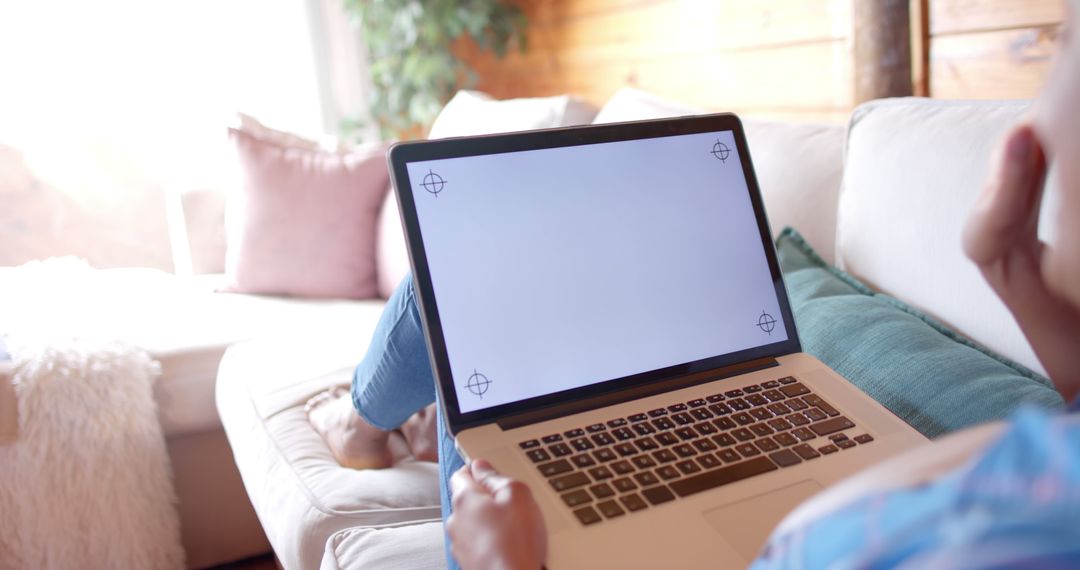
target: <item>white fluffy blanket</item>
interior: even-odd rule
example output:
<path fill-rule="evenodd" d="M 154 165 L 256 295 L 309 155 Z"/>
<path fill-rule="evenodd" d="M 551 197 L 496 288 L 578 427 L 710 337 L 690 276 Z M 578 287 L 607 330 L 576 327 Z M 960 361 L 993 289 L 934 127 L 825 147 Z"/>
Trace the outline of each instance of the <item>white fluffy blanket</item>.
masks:
<path fill-rule="evenodd" d="M 19 436 L 15 443 L 0 446 L 0 568 L 70 569 L 75 568 L 161 569 L 183 568 L 184 561 L 169 462 L 152 395 L 153 381 L 159 373 L 158 365 L 143 351 L 125 344 L 96 340 L 57 340 L 53 339 L 46 345 L 9 347 L 15 362 L 15 379 L 19 413 Z"/>

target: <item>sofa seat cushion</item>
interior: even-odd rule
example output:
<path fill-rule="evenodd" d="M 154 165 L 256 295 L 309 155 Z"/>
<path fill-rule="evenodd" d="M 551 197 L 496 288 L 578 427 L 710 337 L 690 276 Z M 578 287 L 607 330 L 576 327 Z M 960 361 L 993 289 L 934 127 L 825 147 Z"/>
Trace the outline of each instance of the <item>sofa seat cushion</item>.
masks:
<path fill-rule="evenodd" d="M 957 334 L 932 318 L 889 296 L 878 294 L 849 275 L 825 264 L 798 233 L 787 228 L 776 243 L 803 349 L 818 358 L 928 437 L 936 437 L 962 428 L 1005 418 L 1023 404 L 1055 409 L 1063 407 L 1062 399 L 1047 379 Z"/>
<path fill-rule="evenodd" d="M 388 469 L 356 470 L 342 468 L 333 458 L 320 436 L 309 425 L 304 407 L 308 398 L 329 387 L 347 384 L 373 333 L 375 322 L 366 322 L 341 330 L 298 330 L 290 335 L 243 342 L 230 347 L 220 365 L 217 388 L 218 409 L 248 494 L 274 551 L 286 569 L 317 568 L 330 535 L 350 527 L 373 527 L 436 520 L 440 517 L 437 464 L 414 460 L 398 433 L 390 437 L 396 464 Z"/>
<path fill-rule="evenodd" d="M 366 569 L 436 570 L 446 568 L 442 520 L 435 520 L 430 522 L 399 526 L 376 528 L 352 528 L 337 532 L 327 541 L 320 570 L 343 570 Z"/>

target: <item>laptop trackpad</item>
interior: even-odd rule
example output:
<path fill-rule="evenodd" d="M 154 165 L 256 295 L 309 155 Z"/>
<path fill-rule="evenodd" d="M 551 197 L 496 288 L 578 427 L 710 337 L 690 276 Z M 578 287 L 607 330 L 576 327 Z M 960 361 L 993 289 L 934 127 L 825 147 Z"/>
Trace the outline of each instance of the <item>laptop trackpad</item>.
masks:
<path fill-rule="evenodd" d="M 754 560 L 772 531 L 785 516 L 806 499 L 822 490 L 823 486 L 812 480 L 805 480 L 794 484 L 717 508 L 711 509 L 702 513 L 706 520 L 747 563 Z"/>

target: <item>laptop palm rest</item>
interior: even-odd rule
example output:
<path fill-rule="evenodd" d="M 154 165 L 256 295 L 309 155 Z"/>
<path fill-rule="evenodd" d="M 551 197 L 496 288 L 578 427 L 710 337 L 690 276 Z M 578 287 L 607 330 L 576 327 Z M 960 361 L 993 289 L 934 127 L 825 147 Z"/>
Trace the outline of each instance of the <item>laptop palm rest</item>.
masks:
<path fill-rule="evenodd" d="M 800 482 L 769 492 L 705 511 L 703 515 L 711 527 L 719 533 L 724 541 L 748 563 L 756 558 L 761 548 L 772 531 L 787 514 L 804 501 L 824 488 L 814 480 L 805 480 Z"/>

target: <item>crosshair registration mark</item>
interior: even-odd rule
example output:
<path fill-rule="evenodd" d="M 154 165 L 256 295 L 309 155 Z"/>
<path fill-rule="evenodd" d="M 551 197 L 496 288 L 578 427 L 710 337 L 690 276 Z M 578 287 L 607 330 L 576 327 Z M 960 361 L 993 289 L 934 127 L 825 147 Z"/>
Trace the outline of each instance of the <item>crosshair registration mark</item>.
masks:
<path fill-rule="evenodd" d="M 421 184 L 425 191 L 437 198 L 446 186 L 447 182 L 444 178 L 429 169 L 429 173 L 425 175 Z"/>
<path fill-rule="evenodd" d="M 768 333 L 771 337 L 771 334 L 775 328 L 777 322 L 774 317 L 763 310 L 756 324 L 762 331 Z"/>
<path fill-rule="evenodd" d="M 718 139 L 710 152 L 712 155 L 723 163 L 726 163 L 731 151 L 728 146 Z"/>
<path fill-rule="evenodd" d="M 484 375 L 478 372 L 474 368 L 474 372 L 469 377 L 466 383 L 466 388 L 473 394 L 481 398 L 488 390 L 492 382 Z"/>

